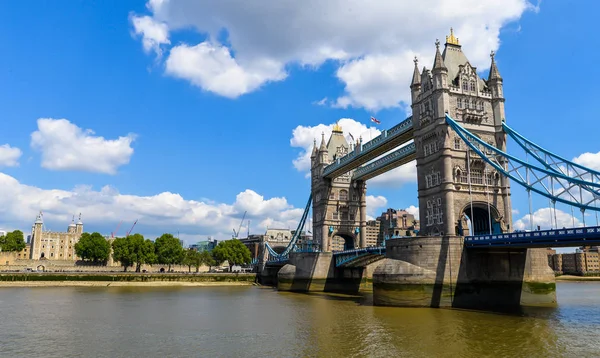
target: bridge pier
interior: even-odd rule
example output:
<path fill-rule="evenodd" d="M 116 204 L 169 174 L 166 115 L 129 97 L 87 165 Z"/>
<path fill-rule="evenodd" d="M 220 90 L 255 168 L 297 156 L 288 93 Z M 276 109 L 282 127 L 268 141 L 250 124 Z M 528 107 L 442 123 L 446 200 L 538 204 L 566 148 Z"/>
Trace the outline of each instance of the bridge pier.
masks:
<path fill-rule="evenodd" d="M 279 270 L 277 278 L 277 283 L 278 290 L 284 291 L 303 292 L 334 292 L 355 293 L 362 289 L 368 288 L 373 271 L 367 267 L 336 268 L 333 253 L 321 252 L 316 253 L 291 253 L 289 263 L 284 266 Z"/>
<path fill-rule="evenodd" d="M 479 249 L 465 248 L 463 238 L 454 236 L 393 239 L 386 242 L 386 257 L 373 273 L 373 292 L 375 305 L 414 307 L 449 307 L 498 311 L 513 310 L 523 306 L 556 305 L 555 280 L 554 274 L 548 265 L 544 249 L 503 249 L 483 248 Z"/>

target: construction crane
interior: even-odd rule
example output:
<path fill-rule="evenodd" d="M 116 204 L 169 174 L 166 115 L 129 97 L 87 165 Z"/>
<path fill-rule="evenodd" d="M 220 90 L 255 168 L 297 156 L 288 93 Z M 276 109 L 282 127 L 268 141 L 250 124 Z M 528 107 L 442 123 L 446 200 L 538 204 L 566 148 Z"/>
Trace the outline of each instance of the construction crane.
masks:
<path fill-rule="evenodd" d="M 234 234 L 234 238 L 239 238 L 241 229 L 243 224 L 243 222 L 247 213 L 247 211 L 245 211 L 242 218 L 237 232 L 233 229 Z"/>
<path fill-rule="evenodd" d="M 137 223 L 138 220 L 136 218 L 136 220 L 133 224 L 129 231 L 126 233 L 126 237 L 128 237 L 133 229 Z"/>
<path fill-rule="evenodd" d="M 111 238 L 114 238 L 118 231 L 120 227 L 123 222 L 123 220 L 121 220 L 114 231 L 114 232 L 111 233 Z"/>

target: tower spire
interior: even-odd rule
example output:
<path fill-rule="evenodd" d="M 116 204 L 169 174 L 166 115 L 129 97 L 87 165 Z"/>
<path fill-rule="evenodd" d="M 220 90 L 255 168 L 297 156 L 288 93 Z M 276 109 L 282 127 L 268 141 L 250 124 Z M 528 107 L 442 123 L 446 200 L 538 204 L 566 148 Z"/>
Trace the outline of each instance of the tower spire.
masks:
<path fill-rule="evenodd" d="M 327 148 L 325 142 L 324 136 L 324 132 L 322 132 L 322 137 L 321 144 L 319 150 L 320 151 L 327 151 Z"/>
<path fill-rule="evenodd" d="M 433 71 L 442 69 L 447 70 L 447 67 L 446 67 L 443 59 L 439 49 L 440 44 L 439 40 L 436 39 L 435 46 L 436 44 L 436 52 L 433 67 Z"/>
<path fill-rule="evenodd" d="M 415 65 L 414 67 L 413 76 L 411 84 L 411 88 L 412 87 L 416 85 L 420 85 L 421 83 L 421 78 L 418 67 L 418 60 L 416 56 L 415 57 L 413 61 Z"/>
<path fill-rule="evenodd" d="M 314 138 L 313 144 L 313 148 L 311 156 L 311 158 L 315 158 L 318 152 L 317 141 L 316 143 L 316 138 Z"/>
<path fill-rule="evenodd" d="M 491 51 L 490 55 L 491 59 L 491 64 L 488 79 L 488 81 L 493 80 L 501 80 L 502 78 L 497 67 L 495 60 L 495 52 Z"/>

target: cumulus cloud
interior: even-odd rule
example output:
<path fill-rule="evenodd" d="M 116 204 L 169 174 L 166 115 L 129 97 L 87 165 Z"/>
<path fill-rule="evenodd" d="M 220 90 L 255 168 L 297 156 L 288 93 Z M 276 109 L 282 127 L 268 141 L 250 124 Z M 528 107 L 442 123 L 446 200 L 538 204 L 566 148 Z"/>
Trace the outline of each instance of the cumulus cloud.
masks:
<path fill-rule="evenodd" d="M 235 98 L 243 94 L 254 91 L 266 82 L 283 80 L 287 76 L 281 63 L 267 58 L 254 60 L 249 63 L 241 64 L 231 56 L 230 50 L 224 46 L 207 42 L 203 42 L 195 46 L 189 46 L 184 44 L 173 47 L 166 62 L 166 73 L 175 77 L 188 80 L 194 85 L 210 92 L 229 98 Z"/>
<path fill-rule="evenodd" d="M 293 161 L 293 165 L 298 171 L 304 172 L 308 178 L 310 175 L 311 156 L 315 138 L 319 147 L 323 133 L 326 142 L 331 135 L 333 127 L 335 123 L 330 124 L 319 124 L 315 126 L 297 126 L 292 132 L 292 137 L 290 140 L 290 146 L 301 149 L 297 156 Z M 414 161 L 372 179 L 368 182 L 370 186 L 379 187 L 399 187 L 407 183 L 416 182 L 416 164 Z M 353 119 L 347 118 L 343 118 L 336 122 L 342 127 L 346 138 L 350 143 L 352 137 L 357 140 L 362 137 L 364 143 L 379 135 L 381 131 L 374 127 L 368 127 L 364 124 Z"/>
<path fill-rule="evenodd" d="M 367 195 L 366 199 L 367 211 L 367 220 L 373 220 L 380 214 L 381 210 L 386 208 L 388 201 L 384 196 L 377 196 Z"/>
<path fill-rule="evenodd" d="M 23 184 L 13 177 L 0 172 L 0 226 L 9 229 L 20 229 L 27 233 L 39 211 L 43 211 L 46 228 L 57 231 L 63 231 L 70 222 L 72 215 L 82 213 L 84 224 L 106 235 L 110 234 L 122 219 L 125 223 L 118 234 L 122 235 L 134 221 L 139 220 L 135 230 L 153 238 L 165 232 L 178 232 L 191 240 L 210 235 L 219 239 L 231 238 L 232 228 L 238 229 L 243 213 L 247 210 L 246 219 L 251 220 L 251 233 L 263 233 L 267 225 L 295 229 L 304 208 L 295 208 L 284 198 L 266 198 L 251 190 L 246 190 L 238 194 L 232 203 L 219 203 L 186 199 L 177 193 L 165 192 L 150 196 L 140 196 L 120 193 L 116 188 L 106 186 L 97 191 L 89 186 L 79 186 L 69 190 L 45 189 Z M 244 220 L 241 232 L 247 232 L 248 221 Z"/>
<path fill-rule="evenodd" d="M 556 211 L 556 224 L 554 217 L 554 210 L 549 208 L 540 208 L 531 215 L 527 214 L 520 219 L 513 223 L 516 230 L 530 230 L 532 219 L 533 221 L 533 227 L 535 231 L 539 225 L 541 229 L 561 228 L 565 227 L 567 228 L 584 226 L 578 218 L 572 216 L 571 214 L 558 209 Z"/>
<path fill-rule="evenodd" d="M 9 144 L 0 145 L 0 167 L 12 167 L 20 165 L 18 161 L 22 154 L 22 152 L 19 148 L 13 147 L 12 148 Z"/>
<path fill-rule="evenodd" d="M 588 168 L 596 170 L 600 170 L 600 152 L 594 153 L 586 152 L 574 158 L 573 161 L 574 162 L 578 164 L 582 165 Z"/>
<path fill-rule="evenodd" d="M 331 102 L 338 106 L 357 106 L 373 109 L 398 106 L 400 102 L 408 100 L 408 86 L 412 69 L 412 57 L 417 54 L 429 67 L 434 51 L 433 43 L 436 38 L 443 39 L 450 27 L 454 28 L 472 63 L 480 69 L 489 66 L 489 52 L 499 48 L 499 30 L 507 23 L 519 19 L 527 9 L 536 10 L 527 0 L 490 0 L 483 2 L 476 0 L 424 0 L 416 7 L 414 3 L 399 1 L 377 2 L 358 0 L 351 3 L 341 0 L 322 1 L 308 0 L 302 2 L 269 0 L 257 2 L 238 2 L 179 0 L 150 0 L 147 5 L 151 12 L 153 23 L 146 28 L 155 28 L 154 23 L 161 24 L 172 33 L 191 29 L 206 37 L 219 54 L 219 64 L 226 63 L 228 69 L 234 68 L 243 76 L 238 89 L 214 92 L 234 97 L 255 90 L 266 82 L 283 79 L 282 70 L 289 63 L 316 68 L 326 61 L 333 61 L 338 66 L 337 77 L 345 85 L 345 93 Z M 177 71 L 171 66 L 170 74 L 177 74 L 208 91 L 215 91 L 213 77 L 220 77 L 219 72 L 204 73 L 201 82 L 197 73 L 186 70 Z M 169 38 L 160 31 L 143 31 L 143 40 L 154 39 L 143 46 L 152 48 L 157 43 L 164 43 Z M 208 50 L 191 44 L 183 44 L 183 49 Z M 180 52 L 175 55 L 202 56 L 190 51 Z M 272 65 L 255 67 L 257 63 L 267 63 Z M 184 67 L 186 61 L 176 61 Z M 221 46 L 227 46 L 228 51 L 221 50 Z"/>
<path fill-rule="evenodd" d="M 40 151 L 42 156 L 42 167 L 53 170 L 72 170 L 111 174 L 116 174 L 118 167 L 128 163 L 134 151 L 131 145 L 134 140 L 135 136 L 131 134 L 117 139 L 106 139 L 100 136 L 95 136 L 92 130 L 84 130 L 65 119 L 40 118 L 37 122 L 38 130 L 31 134 L 31 147 Z"/>
<path fill-rule="evenodd" d="M 415 219 L 419 220 L 419 207 L 412 205 L 409 206 L 409 207 L 405 209 L 408 213 L 414 215 L 415 217 Z"/>
<path fill-rule="evenodd" d="M 162 53 L 161 45 L 166 45 L 170 44 L 168 26 L 164 23 L 156 21 L 151 16 L 131 16 L 131 20 L 134 30 L 135 35 L 142 37 L 142 42 L 144 50 L 147 53 L 153 51 L 160 57 Z"/>

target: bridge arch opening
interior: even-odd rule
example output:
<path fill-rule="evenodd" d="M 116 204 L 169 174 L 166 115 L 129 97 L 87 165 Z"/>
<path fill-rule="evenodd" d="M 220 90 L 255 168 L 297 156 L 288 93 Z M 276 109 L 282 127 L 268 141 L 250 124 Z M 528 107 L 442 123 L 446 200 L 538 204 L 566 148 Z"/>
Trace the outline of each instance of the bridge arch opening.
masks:
<path fill-rule="evenodd" d="M 471 204 L 469 204 L 463 209 L 461 217 L 459 219 L 457 230 L 459 235 L 481 235 L 498 234 L 504 231 L 503 219 L 494 205 L 479 202 Z"/>
<path fill-rule="evenodd" d="M 351 250 L 356 248 L 356 241 L 354 236 L 349 234 L 341 233 L 336 233 L 333 238 L 334 250 Z"/>
<path fill-rule="evenodd" d="M 272 246 L 272 248 L 277 254 L 281 254 L 285 251 L 286 247 L 287 246 Z"/>

